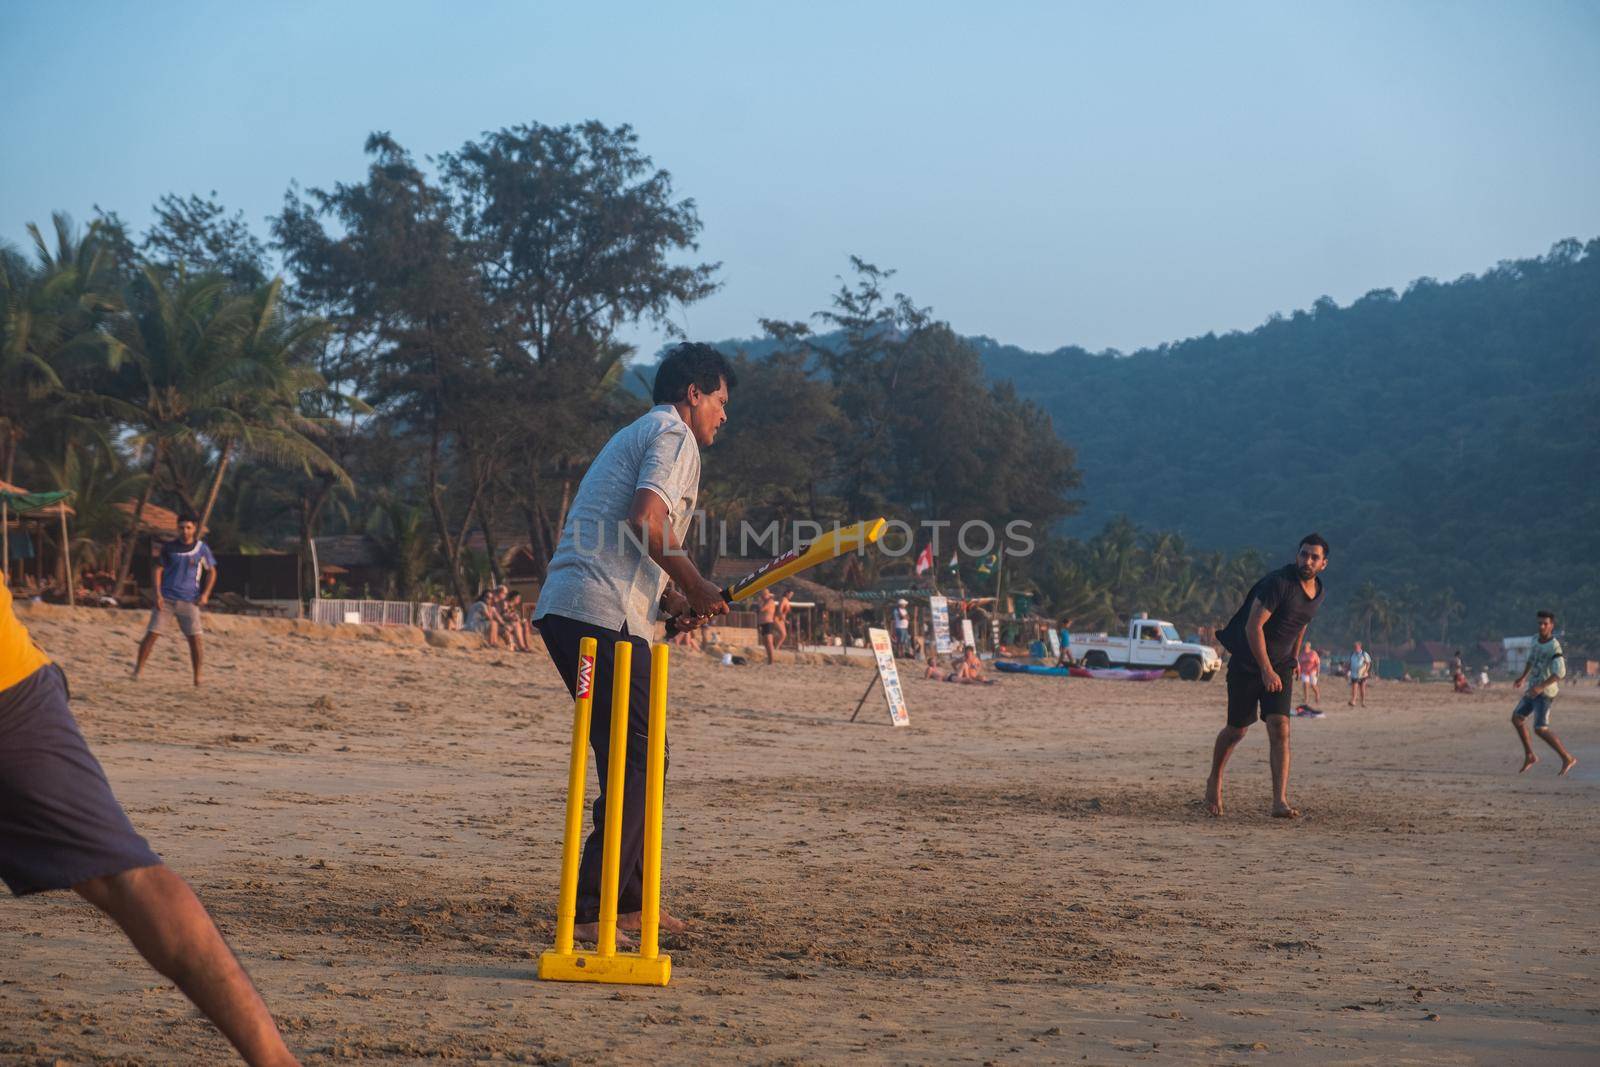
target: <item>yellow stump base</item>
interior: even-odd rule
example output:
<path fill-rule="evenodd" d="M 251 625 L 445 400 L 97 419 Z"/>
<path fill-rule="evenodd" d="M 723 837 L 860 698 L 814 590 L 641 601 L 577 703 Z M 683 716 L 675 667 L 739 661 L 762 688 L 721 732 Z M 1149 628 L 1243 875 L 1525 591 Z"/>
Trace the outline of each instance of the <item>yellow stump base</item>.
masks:
<path fill-rule="evenodd" d="M 662 986 L 668 985 L 671 969 L 670 956 L 664 954 L 647 960 L 634 953 L 620 953 L 610 956 L 601 956 L 592 951 L 576 950 L 568 956 L 548 949 L 540 957 L 538 975 L 541 980 L 575 981 Z"/>

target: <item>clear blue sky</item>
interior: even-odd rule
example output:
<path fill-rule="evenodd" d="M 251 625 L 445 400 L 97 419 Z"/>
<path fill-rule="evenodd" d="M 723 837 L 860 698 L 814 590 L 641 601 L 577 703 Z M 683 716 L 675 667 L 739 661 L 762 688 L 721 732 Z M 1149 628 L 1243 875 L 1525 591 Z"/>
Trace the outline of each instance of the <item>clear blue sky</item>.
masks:
<path fill-rule="evenodd" d="M 713 339 L 754 334 L 757 317 L 800 318 L 823 305 L 850 253 L 899 270 L 898 285 L 958 329 L 1041 350 L 1069 343 L 1127 349 L 1213 330 L 1248 328 L 1327 293 L 1340 302 L 1426 274 L 1444 279 L 1545 250 L 1557 238 L 1600 236 L 1600 3 L 804 3 L 176 3 L 11 1 L 0 25 L 0 238 L 22 243 L 25 223 L 62 208 L 85 220 L 96 203 L 142 227 L 160 194 L 215 191 L 262 231 L 292 179 L 310 187 L 360 179 L 365 135 L 384 128 L 420 157 L 456 147 L 485 130 L 528 121 L 632 123 L 646 151 L 701 208 L 704 258 L 723 261 L 723 291 L 676 316 L 693 337 Z M 648 353 L 658 338 L 643 330 L 634 338 Z"/>

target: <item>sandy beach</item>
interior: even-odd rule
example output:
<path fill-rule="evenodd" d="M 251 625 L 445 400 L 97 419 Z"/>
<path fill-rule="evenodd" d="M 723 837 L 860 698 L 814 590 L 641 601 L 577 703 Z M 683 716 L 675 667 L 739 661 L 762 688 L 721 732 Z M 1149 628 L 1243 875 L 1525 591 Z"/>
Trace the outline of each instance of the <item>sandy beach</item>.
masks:
<path fill-rule="evenodd" d="M 1374 684 L 1367 710 L 1348 710 L 1340 681 L 1324 685 L 1326 719 L 1294 721 L 1294 799 L 1306 814 L 1297 824 L 1269 818 L 1265 733 L 1256 727 L 1232 761 L 1226 819 L 1208 819 L 1199 804 L 1210 744 L 1224 716 L 1222 682 L 1137 684 L 1013 676 L 987 689 L 905 678 L 912 726 L 893 731 L 877 693 L 856 725 L 845 722 L 871 675 L 868 662 L 729 667 L 679 653 L 673 660 L 664 904 L 693 925 L 669 945 L 675 972 L 666 990 L 536 982 L 533 961 L 552 939 L 571 706 L 546 658 L 413 643 L 399 634 L 211 617 L 206 687 L 191 688 L 182 643 L 164 639 L 139 683 L 127 677 L 142 615 L 24 607 L 21 619 L 69 674 L 77 717 L 137 827 L 201 893 L 303 1058 L 602 1063 L 1593 1063 L 1600 1058 L 1600 992 L 1594 908 L 1600 805 L 1600 688 L 1566 686 L 1552 723 L 1582 763 L 1564 780 L 1552 753 L 1521 777 L 1508 686 L 1460 697 L 1443 685 Z M 227 1046 L 96 911 L 56 893 L 0 906 L 0 1063 L 227 1063 Z"/>

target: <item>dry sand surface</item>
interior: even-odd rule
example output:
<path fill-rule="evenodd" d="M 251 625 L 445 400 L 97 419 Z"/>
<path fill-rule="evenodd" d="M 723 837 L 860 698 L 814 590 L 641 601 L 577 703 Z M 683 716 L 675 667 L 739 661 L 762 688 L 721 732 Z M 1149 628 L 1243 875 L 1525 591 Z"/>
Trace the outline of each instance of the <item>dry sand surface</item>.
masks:
<path fill-rule="evenodd" d="M 1461 698 L 1440 685 L 1375 684 L 1367 710 L 1345 709 L 1340 684 L 1329 682 L 1326 719 L 1294 721 L 1296 824 L 1269 819 L 1265 734 L 1257 727 L 1234 757 L 1227 819 L 1210 820 L 1198 805 L 1210 744 L 1222 719 L 1222 683 L 1116 683 L 1013 676 L 986 690 L 906 678 L 912 726 L 892 731 L 876 694 L 868 723 L 845 723 L 870 674 L 866 664 L 725 667 L 679 654 L 673 664 L 665 904 L 693 925 L 671 945 L 675 977 L 666 990 L 538 983 L 534 958 L 552 939 L 570 705 L 545 658 L 367 639 L 291 625 L 213 618 L 208 685 L 192 690 L 179 642 L 163 640 L 139 684 L 126 677 L 141 617 L 34 608 L 23 619 L 70 673 L 77 716 L 135 823 L 202 894 L 307 1062 L 360 1059 L 608 1063 L 1596 1063 L 1600 1053 L 1594 906 L 1600 805 L 1600 690 L 1572 686 L 1558 701 L 1554 723 L 1583 764 L 1562 780 L 1551 755 L 1520 777 L 1507 687 Z M 93 910 L 66 894 L 0 905 L 0 1061 L 225 1062 L 226 1047 Z"/>

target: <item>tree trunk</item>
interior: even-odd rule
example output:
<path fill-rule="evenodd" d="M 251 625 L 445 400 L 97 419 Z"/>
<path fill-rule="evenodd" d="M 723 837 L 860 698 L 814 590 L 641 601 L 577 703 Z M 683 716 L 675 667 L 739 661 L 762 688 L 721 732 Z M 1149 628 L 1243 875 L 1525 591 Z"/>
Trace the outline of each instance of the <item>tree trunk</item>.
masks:
<path fill-rule="evenodd" d="M 497 583 L 502 583 L 505 579 L 500 563 L 498 547 L 493 537 L 488 513 L 493 509 L 487 505 L 487 493 L 479 501 L 476 509 L 480 527 L 485 543 L 486 551 L 489 557 L 492 575 Z"/>
<path fill-rule="evenodd" d="M 460 573 L 459 546 L 452 537 L 444 511 L 438 480 L 438 466 L 440 437 L 436 419 L 431 428 L 427 469 L 429 506 L 446 557 L 449 579 L 459 605 L 464 609 L 470 602 Z"/>
<path fill-rule="evenodd" d="M 232 454 L 233 443 L 231 439 L 224 442 L 215 476 L 211 485 L 204 508 L 200 516 L 197 536 L 204 537 L 207 531 L 209 519 L 211 515 Z"/>
<path fill-rule="evenodd" d="M 119 562 L 113 596 L 120 597 L 127 584 L 133 561 L 138 549 L 140 527 L 144 511 L 154 490 L 156 474 L 165 452 L 163 439 L 158 438 L 152 446 L 153 452 L 146 484 L 131 516 L 129 541 L 125 552 Z"/>
<path fill-rule="evenodd" d="M 179 472 L 174 455 L 169 451 L 165 456 L 168 472 L 172 479 L 173 488 L 180 500 L 180 505 L 184 511 L 193 514 L 196 510 L 195 505 L 187 483 Z"/>
<path fill-rule="evenodd" d="M 328 475 L 319 475 L 320 483 L 315 495 L 311 496 L 302 493 L 300 497 L 300 526 L 299 565 L 297 572 L 301 586 L 297 591 L 302 601 L 307 599 L 304 594 L 304 580 L 308 569 L 313 569 L 312 539 L 319 522 L 321 512 L 331 494 L 333 484 Z M 320 580 L 320 574 L 311 573 L 311 582 L 314 593 Z"/>
<path fill-rule="evenodd" d="M 522 509 L 529 536 L 530 554 L 536 578 L 542 584 L 546 576 L 549 556 L 546 550 L 545 540 L 541 524 L 532 506 L 524 505 Z"/>

